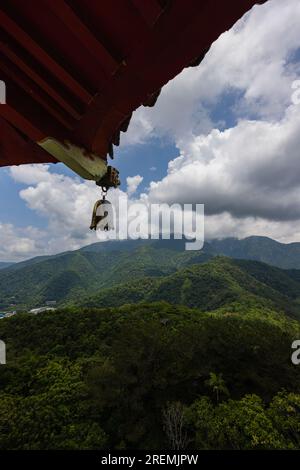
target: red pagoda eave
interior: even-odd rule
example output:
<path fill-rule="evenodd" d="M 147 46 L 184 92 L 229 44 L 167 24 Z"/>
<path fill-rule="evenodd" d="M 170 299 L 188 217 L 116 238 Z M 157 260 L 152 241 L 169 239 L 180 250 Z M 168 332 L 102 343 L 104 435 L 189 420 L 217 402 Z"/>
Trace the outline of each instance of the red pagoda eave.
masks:
<path fill-rule="evenodd" d="M 153 105 L 162 87 L 185 67 L 201 61 L 211 44 L 256 3 L 265 1 L 245 0 L 129 0 L 29 0 L 2 0 L 0 7 L 0 79 L 6 83 L 7 104 L 0 105 L 0 166 L 27 163 L 54 162 L 58 160 L 38 145 L 46 139 L 61 143 L 68 142 L 81 149 L 83 155 L 100 157 L 105 160 L 107 153 L 112 154 L 114 145 L 119 145 L 120 131 L 126 131 L 133 111 L 141 105 Z"/>

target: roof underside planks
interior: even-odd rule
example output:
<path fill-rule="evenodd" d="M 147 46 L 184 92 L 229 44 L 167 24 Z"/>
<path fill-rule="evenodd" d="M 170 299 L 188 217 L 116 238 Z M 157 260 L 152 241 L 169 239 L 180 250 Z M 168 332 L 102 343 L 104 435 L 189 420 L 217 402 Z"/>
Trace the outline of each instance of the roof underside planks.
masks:
<path fill-rule="evenodd" d="M 28 163 L 56 162 L 57 160 L 36 143 L 50 137 L 61 142 L 68 141 L 105 159 L 108 153 L 112 155 L 114 145 L 119 145 L 120 131 L 126 131 L 133 111 L 141 105 L 153 105 L 162 86 L 191 64 L 199 63 L 212 43 L 256 3 L 265 1 L 245 0 L 113 0 L 28 0 L 2 0 L 0 6 L 0 79 L 6 83 L 6 104 L 0 104 L 0 166 Z"/>

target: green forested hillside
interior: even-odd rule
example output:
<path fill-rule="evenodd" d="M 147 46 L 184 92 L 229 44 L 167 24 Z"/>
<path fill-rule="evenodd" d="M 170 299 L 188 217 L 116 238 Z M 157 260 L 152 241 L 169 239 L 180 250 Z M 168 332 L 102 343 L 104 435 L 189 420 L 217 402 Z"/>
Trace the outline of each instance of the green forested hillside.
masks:
<path fill-rule="evenodd" d="M 207 313 L 161 302 L 104 309 L 73 309 L 37 315 L 22 314 L 0 321 L 0 338 L 7 343 L 7 366 L 0 366 L 0 449 L 124 449 L 128 448 L 159 449 L 280 449 L 300 447 L 300 369 L 291 363 L 291 342 L 300 336 L 299 323 L 271 310 L 252 308 L 247 311 L 230 313 L 221 309 Z M 174 442 L 177 422 L 183 429 L 182 441 Z"/>
<path fill-rule="evenodd" d="M 161 241 L 141 241 L 112 242 L 108 244 L 99 243 L 74 252 L 69 252 L 50 257 L 40 258 L 14 265 L 0 271 L 0 307 L 4 308 L 12 304 L 18 309 L 27 309 L 43 305 L 48 300 L 55 300 L 58 305 L 77 304 L 96 306 L 118 306 L 124 303 L 164 300 L 174 304 L 182 304 L 203 309 L 215 309 L 225 302 L 229 303 L 245 301 L 249 297 L 263 303 L 274 304 L 276 308 L 297 314 L 298 310 L 298 298 L 300 294 L 300 276 L 298 270 L 282 270 L 256 261 L 234 260 L 218 257 L 206 245 L 202 251 L 183 251 L 184 241 L 179 240 Z M 105 245 L 110 248 L 105 251 Z"/>
<path fill-rule="evenodd" d="M 87 294 L 92 294 L 103 288 L 147 276 L 162 276 L 174 272 L 179 268 L 189 263 L 195 258 L 197 263 L 207 260 L 211 256 L 203 252 L 187 252 L 176 249 L 162 248 L 150 245 L 142 245 L 131 251 L 127 250 L 121 251 L 98 251 L 80 250 L 42 259 L 35 259 L 32 263 L 26 262 L 0 271 L 0 306 L 5 307 L 13 301 L 20 308 L 30 308 L 38 306 L 48 300 L 55 300 L 59 302 L 71 300 L 77 301 Z"/>
<path fill-rule="evenodd" d="M 300 308 L 298 301 L 300 294 L 300 283 L 290 277 L 288 272 L 256 262 L 232 260 L 228 258 L 218 257 L 207 262 L 183 268 L 168 276 L 160 277 L 145 278 L 127 282 L 113 287 L 99 290 L 98 294 L 81 299 L 81 304 L 92 307 L 115 306 L 120 306 L 126 303 L 165 301 L 175 305 L 185 305 L 199 308 L 203 310 L 212 310 L 226 306 L 231 309 L 238 305 L 246 307 L 252 305 L 259 305 L 268 307 L 278 311 L 283 311 L 300 319 Z"/>

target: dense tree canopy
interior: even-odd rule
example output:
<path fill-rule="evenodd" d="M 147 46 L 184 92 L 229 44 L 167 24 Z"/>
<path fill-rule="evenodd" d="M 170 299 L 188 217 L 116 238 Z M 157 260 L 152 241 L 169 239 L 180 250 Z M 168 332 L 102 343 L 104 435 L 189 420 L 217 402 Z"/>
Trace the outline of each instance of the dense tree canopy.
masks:
<path fill-rule="evenodd" d="M 173 447 L 171 436 L 179 419 L 185 431 L 180 444 L 191 448 L 245 449 L 258 448 L 299 448 L 300 370 L 290 362 L 291 342 L 300 335 L 299 324 L 280 313 L 252 306 L 247 310 L 237 304 L 227 311 L 225 307 L 209 313 L 161 302 L 149 304 L 129 305 L 118 308 L 94 309 L 89 308 L 71 309 L 37 315 L 22 314 L 0 321 L 0 337 L 7 343 L 7 366 L 0 366 L 0 449 L 53 449 L 154 448 Z"/>

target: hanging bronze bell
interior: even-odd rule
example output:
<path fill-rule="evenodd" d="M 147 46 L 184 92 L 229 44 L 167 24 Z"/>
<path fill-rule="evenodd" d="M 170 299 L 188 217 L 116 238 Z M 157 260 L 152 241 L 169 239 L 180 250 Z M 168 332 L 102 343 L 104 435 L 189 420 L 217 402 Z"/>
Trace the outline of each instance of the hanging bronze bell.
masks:
<path fill-rule="evenodd" d="M 96 201 L 94 206 L 90 228 L 91 230 L 95 230 L 100 229 L 98 230 L 105 231 L 114 230 L 114 218 L 113 207 L 111 203 L 107 199 L 106 201 L 105 196 L 100 200 Z"/>
<path fill-rule="evenodd" d="M 118 170 L 108 165 L 106 174 L 104 175 L 102 179 L 96 182 L 97 186 L 100 186 L 102 190 L 103 196 L 101 200 L 96 201 L 93 211 L 92 219 L 90 227 L 91 230 L 98 230 L 105 231 L 114 230 L 114 212 L 112 204 L 106 199 L 106 193 L 109 188 L 116 188 L 120 185 L 119 172 Z"/>

